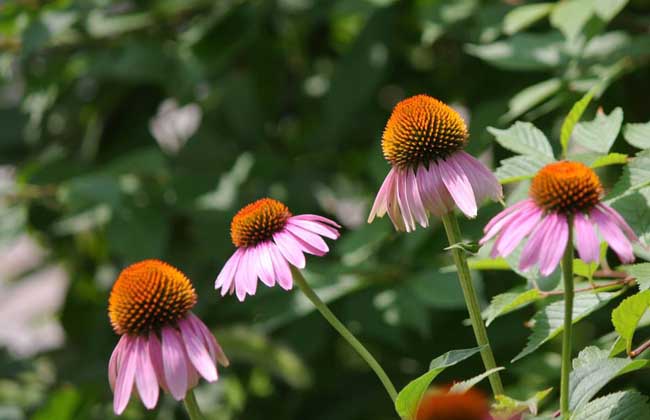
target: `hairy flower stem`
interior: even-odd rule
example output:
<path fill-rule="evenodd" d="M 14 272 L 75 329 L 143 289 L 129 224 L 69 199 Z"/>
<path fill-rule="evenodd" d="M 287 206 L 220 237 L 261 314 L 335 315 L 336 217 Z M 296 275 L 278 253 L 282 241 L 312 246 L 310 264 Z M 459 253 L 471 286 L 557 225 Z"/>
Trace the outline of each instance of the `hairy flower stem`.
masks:
<path fill-rule="evenodd" d="M 330 324 L 355 350 L 373 370 L 384 386 L 392 401 L 395 401 L 397 397 L 396 389 L 386 373 L 377 361 L 346 327 L 342 324 L 315 292 L 308 284 L 298 269 L 292 267 L 293 280 L 298 286 L 306 297 L 313 303 L 316 308 Z"/>
<path fill-rule="evenodd" d="M 454 262 L 456 266 L 459 280 L 461 285 L 477 344 L 482 347 L 481 354 L 486 371 L 497 367 L 485 326 L 483 322 L 476 292 L 472 283 L 471 276 L 464 250 L 457 248 L 452 248 L 451 251 Z M 461 240 L 461 235 L 457 219 L 452 211 L 442 216 L 443 223 L 448 239 L 450 245 L 458 244 Z M 497 371 L 488 376 L 494 396 L 505 393 L 503 387 L 500 376 Z"/>
<path fill-rule="evenodd" d="M 187 411 L 190 420 L 205 420 L 205 418 L 201 412 L 196 400 L 196 399 L 192 390 L 188 390 L 188 391 L 184 400 L 184 405 Z"/>
<path fill-rule="evenodd" d="M 569 411 L 569 379 L 572 363 L 572 323 L 574 292 L 573 277 L 573 256 L 574 252 L 573 241 L 573 220 L 570 216 L 568 219 L 568 238 L 567 245 L 562 260 L 562 274 L 564 286 L 565 305 L 563 337 L 562 346 L 561 381 L 560 400 L 560 406 L 562 419 L 568 419 L 570 414 Z"/>

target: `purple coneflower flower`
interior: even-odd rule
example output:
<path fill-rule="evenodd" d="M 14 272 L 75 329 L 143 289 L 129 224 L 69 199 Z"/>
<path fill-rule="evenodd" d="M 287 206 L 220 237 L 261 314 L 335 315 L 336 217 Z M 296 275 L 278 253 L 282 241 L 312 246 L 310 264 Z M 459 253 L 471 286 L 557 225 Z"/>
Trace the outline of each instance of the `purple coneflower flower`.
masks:
<path fill-rule="evenodd" d="M 417 95 L 399 102 L 395 107 L 386 125 L 382 139 L 383 154 L 392 167 L 378 193 L 368 219 L 369 223 L 387 213 L 396 229 L 407 232 L 415 230 L 417 223 L 427 228 L 429 214 L 441 216 L 453 210 L 456 205 L 466 216 L 473 218 L 477 216 L 477 204 L 487 198 L 502 200 L 502 188 L 495 176 L 480 162 L 462 150 L 467 142 L 468 130 L 461 116 L 452 108 L 432 97 L 425 95 Z"/>
<path fill-rule="evenodd" d="M 322 256 L 330 250 L 321 236 L 333 239 L 338 239 L 340 225 L 331 220 L 321 216 L 308 214 L 293 216 L 285 204 L 273 199 L 263 198 L 244 207 L 233 217 L 231 225 L 231 236 L 233 244 L 238 248 L 225 265 L 216 279 L 215 288 L 220 289 L 222 295 L 235 292 L 240 301 L 244 300 L 247 294 L 254 295 L 256 291 L 258 278 L 270 288 L 277 283 L 285 290 L 290 290 L 294 284 L 289 264 L 301 269 L 305 267 L 305 253 Z"/>
<path fill-rule="evenodd" d="M 568 161 L 562 161 L 546 165 L 533 178 L 530 190 L 530 198 L 520 202 L 504 210 L 495 216 L 484 228 L 485 235 L 480 241 L 481 245 L 496 236 L 496 241 L 492 249 L 492 257 L 507 257 L 527 235 L 529 239 L 522 251 L 519 268 L 524 271 L 537 264 L 542 275 L 546 276 L 553 272 L 559 263 L 567 245 L 569 229 L 568 218 L 572 216 L 576 242 L 576 248 L 581 259 L 589 263 L 599 261 L 600 243 L 596 231 L 596 227 L 623 263 L 628 263 L 634 260 L 632 242 L 638 241 L 637 237 L 618 212 L 600 201 L 603 191 L 599 178 L 592 169 L 581 163 Z"/>
<path fill-rule="evenodd" d="M 177 401 L 185 398 L 187 391 L 198 384 L 199 375 L 211 382 L 218 380 L 217 361 L 227 367 L 228 360 L 214 337 L 202 321 L 189 311 L 198 300 L 190 280 L 181 271 L 159 260 L 143 260 L 124 269 L 113 286 L 109 300 L 109 315 L 113 328 L 121 337 L 110 358 L 108 370 L 110 385 L 114 392 L 114 412 L 119 415 L 126 407 L 135 386 L 142 402 L 148 410 L 154 408 L 157 402 L 160 388 L 170 393 Z"/>

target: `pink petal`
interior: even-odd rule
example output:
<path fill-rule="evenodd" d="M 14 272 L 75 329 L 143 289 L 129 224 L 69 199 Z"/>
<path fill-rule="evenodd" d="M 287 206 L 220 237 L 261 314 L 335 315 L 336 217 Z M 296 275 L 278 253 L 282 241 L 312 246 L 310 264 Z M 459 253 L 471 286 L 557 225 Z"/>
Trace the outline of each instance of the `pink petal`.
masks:
<path fill-rule="evenodd" d="M 292 235 L 294 239 L 295 240 L 300 244 L 302 251 L 308 253 L 312 255 L 321 256 L 327 255 L 327 251 L 323 251 L 311 245 L 302 239 L 298 237 Z"/>
<path fill-rule="evenodd" d="M 523 271 L 527 270 L 538 262 L 541 256 L 542 248 L 541 250 L 541 245 L 547 232 L 554 226 L 555 219 L 553 218 L 553 214 L 550 214 L 545 217 L 543 217 L 541 221 L 530 235 L 529 239 L 522 251 L 520 259 L 519 269 Z"/>
<path fill-rule="evenodd" d="M 270 252 L 274 270 L 277 276 L 277 281 L 280 286 L 281 287 L 286 290 L 290 290 L 293 286 L 292 275 L 289 267 L 287 262 L 282 255 L 275 245 L 268 248 Z"/>
<path fill-rule="evenodd" d="M 113 406 L 115 414 L 120 415 L 125 409 L 129 401 L 133 388 L 135 378 L 136 364 L 136 356 L 135 339 L 128 337 L 121 354 L 121 365 L 118 372 L 115 386 Z"/>
<path fill-rule="evenodd" d="M 423 203 L 428 210 L 433 214 L 440 216 L 446 213 L 452 208 L 452 199 L 442 181 L 438 167 L 435 163 L 431 163 L 428 169 L 421 165 L 418 168 L 416 176 L 418 180 L 420 190 Z"/>
<path fill-rule="evenodd" d="M 635 257 L 633 251 L 632 245 L 618 225 L 615 218 L 608 213 L 606 213 L 597 207 L 595 207 L 590 212 L 590 217 L 597 225 L 601 233 L 610 246 L 616 253 L 621 261 L 625 263 L 630 263 L 634 261 Z"/>
<path fill-rule="evenodd" d="M 632 229 L 618 212 L 614 209 L 606 204 L 601 203 L 597 205 L 597 208 L 611 217 L 615 221 L 618 226 L 624 233 L 629 240 L 633 242 L 637 242 L 640 240 L 636 235 Z"/>
<path fill-rule="evenodd" d="M 260 274 L 260 278 L 264 284 L 272 288 L 275 284 L 275 274 L 274 272 L 270 254 L 268 249 L 271 245 L 265 242 L 258 245 L 258 251 Z"/>
<path fill-rule="evenodd" d="M 394 176 L 395 172 L 392 168 L 384 180 L 376 197 L 368 218 L 367 222 L 370 223 L 377 217 L 381 218 L 388 211 L 389 205 L 393 198 L 394 184 Z"/>
<path fill-rule="evenodd" d="M 542 254 L 540 260 L 540 272 L 543 276 L 547 276 L 553 272 L 558 265 L 563 255 L 567 245 L 568 239 L 568 225 L 566 216 L 557 213 L 553 230 L 548 232 L 542 245 Z"/>
<path fill-rule="evenodd" d="M 407 198 L 409 202 L 409 206 L 415 218 L 422 227 L 424 228 L 428 227 L 429 223 L 428 217 L 422 201 L 418 187 L 416 176 L 414 170 L 410 169 L 407 171 L 406 187 Z"/>
<path fill-rule="evenodd" d="M 407 170 L 398 170 L 396 173 L 396 180 L 397 188 L 396 186 L 398 204 L 400 209 L 407 232 L 415 230 L 415 222 L 408 198 L 407 191 L 409 187 L 407 183 Z"/>
<path fill-rule="evenodd" d="M 583 261 L 590 263 L 599 261 L 600 245 L 595 229 L 591 222 L 587 220 L 586 216 L 583 213 L 579 212 L 574 215 L 574 228 L 576 239 L 577 250 L 580 257 Z"/>
<path fill-rule="evenodd" d="M 245 289 L 250 296 L 255 295 L 257 287 L 257 281 L 258 273 L 261 271 L 259 267 L 259 260 L 257 251 L 257 247 L 250 247 L 246 249 L 247 257 L 247 263 L 244 267 L 245 279 Z"/>
<path fill-rule="evenodd" d="M 287 261 L 298 268 L 305 268 L 305 258 L 300 246 L 290 234 L 284 231 L 280 231 L 273 234 L 273 238 L 278 248 Z"/>
<path fill-rule="evenodd" d="M 341 225 L 332 220 L 319 215 L 309 214 L 303 214 L 301 215 L 297 215 L 292 217 L 291 219 L 296 220 L 301 220 L 312 221 L 322 223 L 326 223 L 324 224 L 330 225 L 336 228 L 341 228 Z"/>
<path fill-rule="evenodd" d="M 215 282 L 215 289 L 221 288 L 221 295 L 224 296 L 228 291 L 236 274 L 240 261 L 242 253 L 242 249 L 237 249 L 233 255 L 231 256 L 222 269 Z"/>
<path fill-rule="evenodd" d="M 441 160 L 436 163 L 440 172 L 442 180 L 457 206 L 467 217 L 474 218 L 477 214 L 477 206 L 472 187 L 468 178 L 462 168 L 457 167 L 455 160 Z"/>
<path fill-rule="evenodd" d="M 179 401 L 185 397 L 188 387 L 188 370 L 185 353 L 181 340 L 177 331 L 169 326 L 162 329 L 162 352 L 163 366 L 165 375 L 165 379 L 170 392 L 175 399 Z"/>
<path fill-rule="evenodd" d="M 122 357 L 121 353 L 123 352 L 127 339 L 127 335 L 123 334 L 120 338 L 117 344 L 112 353 L 109 361 L 108 370 L 109 382 L 111 390 L 114 390 L 116 378 L 121 364 Z"/>
<path fill-rule="evenodd" d="M 157 402 L 159 394 L 159 386 L 156 377 L 156 373 L 149 354 L 147 340 L 143 337 L 136 338 L 137 366 L 135 381 L 140 398 L 147 409 L 153 409 Z M 155 336 L 155 333 L 150 334 Z"/>
<path fill-rule="evenodd" d="M 455 159 L 458 166 L 464 169 L 469 178 L 471 184 L 475 194 L 476 200 L 480 202 L 487 198 L 497 201 L 501 200 L 503 196 L 502 186 L 492 172 L 481 162 L 464 151 L 460 151 L 453 154 L 449 159 Z"/>
<path fill-rule="evenodd" d="M 303 240 L 322 252 L 328 252 L 329 248 L 325 242 L 320 236 L 305 230 L 299 226 L 286 225 L 285 230 L 289 232 L 294 236 Z"/>
<path fill-rule="evenodd" d="M 530 208 L 526 208 L 515 213 L 511 213 L 515 216 L 504 220 L 507 224 L 504 225 L 500 234 L 494 245 L 491 256 L 495 257 L 498 255 L 505 257 L 511 254 L 517 246 L 534 228 L 538 223 L 544 211 L 535 207 Z"/>
<path fill-rule="evenodd" d="M 213 360 L 215 359 L 224 366 L 229 366 L 229 361 L 213 334 L 212 334 L 208 328 L 197 316 L 190 312 L 188 315 L 188 319 L 194 328 L 196 332 L 200 333 L 208 349 Z"/>
<path fill-rule="evenodd" d="M 163 361 L 162 356 L 162 347 L 160 342 L 156 334 L 150 334 L 147 341 L 149 354 L 152 365 L 156 374 L 157 381 L 161 388 L 168 392 L 168 388 L 166 383 L 165 376 Z"/>
<path fill-rule="evenodd" d="M 208 349 L 205 344 L 201 336 L 196 334 L 192 326 L 189 321 L 185 319 L 181 319 L 178 324 L 188 357 L 194 367 L 198 372 L 202 376 L 209 382 L 213 382 L 217 380 L 218 376 L 215 364 L 209 353 Z"/>
<path fill-rule="evenodd" d="M 291 224 L 302 228 L 316 234 L 335 240 L 339 238 L 340 234 L 337 229 L 327 225 L 317 222 L 302 220 L 296 220 L 293 217 L 288 220 L 288 224 Z"/>
<path fill-rule="evenodd" d="M 485 235 L 478 243 L 483 244 L 496 235 L 508 221 L 517 216 L 520 210 L 528 209 L 537 207 L 532 199 L 526 199 L 511 206 L 504 209 L 490 220 L 483 230 Z"/>
<path fill-rule="evenodd" d="M 249 287 L 248 282 L 248 278 L 249 270 L 251 265 L 249 248 L 242 248 L 241 250 L 242 252 L 240 257 L 239 266 L 237 270 L 234 275 L 234 287 L 236 295 L 239 301 L 244 301 Z M 223 295 L 223 289 L 222 292 Z"/>

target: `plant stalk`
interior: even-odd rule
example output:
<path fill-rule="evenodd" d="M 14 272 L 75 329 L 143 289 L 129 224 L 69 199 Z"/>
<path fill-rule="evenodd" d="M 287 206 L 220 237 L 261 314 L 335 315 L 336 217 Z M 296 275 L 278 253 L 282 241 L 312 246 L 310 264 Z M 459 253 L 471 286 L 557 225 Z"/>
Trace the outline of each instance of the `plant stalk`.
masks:
<path fill-rule="evenodd" d="M 568 238 L 567 245 L 562 260 L 562 274 L 564 286 L 565 306 L 562 348 L 561 382 L 560 399 L 560 406 L 561 414 L 563 419 L 568 419 L 570 414 L 569 409 L 569 380 L 572 363 L 572 323 L 574 292 L 573 277 L 573 256 L 574 252 L 573 241 L 573 220 L 570 216 L 568 219 Z"/>
<path fill-rule="evenodd" d="M 310 300 L 321 314 L 340 335 L 345 339 L 373 370 L 383 385 L 393 402 L 397 399 L 397 392 L 393 384 L 386 373 L 377 361 L 362 344 L 338 319 L 331 311 L 325 303 L 320 299 L 312 288 L 308 284 L 298 269 L 292 267 L 293 280 L 298 286 L 306 297 Z"/>
<path fill-rule="evenodd" d="M 452 247 L 451 251 L 453 259 L 457 269 L 458 276 L 462 289 L 477 344 L 482 347 L 481 354 L 486 371 L 497 367 L 485 326 L 483 321 L 477 296 L 471 278 L 470 272 L 464 250 Z M 460 229 L 456 217 L 452 211 L 442 216 L 442 220 L 448 239 L 450 245 L 458 244 L 461 240 Z M 504 391 L 499 372 L 494 372 L 489 377 L 489 381 L 494 395 L 499 395 L 504 393 Z"/>
<path fill-rule="evenodd" d="M 187 411 L 190 420 L 205 420 L 205 418 L 201 412 L 196 400 L 193 390 L 189 389 L 184 400 L 184 405 Z"/>

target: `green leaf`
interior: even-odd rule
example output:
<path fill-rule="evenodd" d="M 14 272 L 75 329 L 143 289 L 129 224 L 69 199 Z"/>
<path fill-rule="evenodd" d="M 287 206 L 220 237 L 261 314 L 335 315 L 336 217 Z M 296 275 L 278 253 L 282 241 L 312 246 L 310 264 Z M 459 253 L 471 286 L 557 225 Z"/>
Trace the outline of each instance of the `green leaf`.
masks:
<path fill-rule="evenodd" d="M 558 78 L 552 78 L 542 82 L 526 87 L 511 98 L 508 103 L 508 112 L 501 118 L 506 121 L 511 121 L 538 105 L 559 91 L 562 86 L 562 81 Z"/>
<path fill-rule="evenodd" d="M 482 347 L 477 347 L 469 349 L 453 350 L 446 353 L 433 360 L 430 365 L 428 372 L 413 380 L 400 391 L 395 402 L 395 408 L 400 417 L 410 419 L 415 415 L 421 399 L 435 377 L 448 367 L 452 366 L 480 352 Z"/>
<path fill-rule="evenodd" d="M 476 242 L 460 242 L 448 246 L 443 249 L 446 250 L 459 249 L 461 250 L 468 254 L 475 254 L 479 251 L 480 247 L 478 243 Z"/>
<path fill-rule="evenodd" d="M 486 326 L 489 326 L 496 318 L 521 308 L 540 299 L 542 297 L 538 289 L 531 289 L 521 292 L 507 292 L 494 296 L 489 306 L 483 311 L 483 316 L 486 321 Z"/>
<path fill-rule="evenodd" d="M 588 403 L 590 399 L 594 396 L 609 382 L 620 375 L 648 367 L 650 361 L 646 360 L 634 360 L 619 358 L 608 358 L 608 352 L 594 347 L 588 347 L 582 351 L 574 362 L 574 370 L 570 373 L 569 388 L 569 404 L 572 411 L 580 409 Z"/>
<path fill-rule="evenodd" d="M 621 108 L 617 107 L 608 115 L 598 111 L 594 120 L 587 122 L 581 122 L 576 125 L 574 129 L 573 136 L 574 141 L 589 149 L 603 154 L 608 153 L 616 139 L 620 130 L 623 119 L 623 112 Z"/>
<path fill-rule="evenodd" d="M 635 278 L 640 290 L 643 291 L 650 289 L 650 263 L 639 263 L 641 264 L 627 265 L 621 266 L 620 270 L 624 271 L 631 276 Z"/>
<path fill-rule="evenodd" d="M 562 124 L 561 133 L 561 139 L 562 151 L 563 157 L 567 155 L 568 146 L 574 127 L 584 112 L 594 95 L 594 89 L 592 89 L 584 95 L 580 100 L 575 103 Z"/>
<path fill-rule="evenodd" d="M 495 398 L 496 402 L 493 406 L 494 410 L 507 414 L 506 418 L 513 414 L 522 412 L 527 410 L 533 415 L 537 415 L 539 403 L 549 395 L 553 388 L 548 388 L 534 394 L 532 397 L 525 401 L 519 401 L 505 395 L 496 395 Z"/>
<path fill-rule="evenodd" d="M 508 70 L 545 70 L 554 69 L 568 61 L 568 57 L 564 51 L 564 40 L 560 34 L 551 32 L 546 34 L 532 34 L 524 33 L 516 34 L 508 39 L 488 44 L 469 44 L 465 46 L 465 51 L 469 54 L 477 57 L 496 67 Z"/>
<path fill-rule="evenodd" d="M 573 259 L 573 268 L 574 274 L 587 278 L 590 282 L 592 279 L 594 274 L 598 267 L 598 263 L 591 263 L 587 264 L 580 259 Z"/>
<path fill-rule="evenodd" d="M 554 3 L 535 3 L 537 4 L 524 5 L 514 8 L 504 17 L 503 24 L 503 30 L 505 34 L 512 35 L 528 27 L 548 15 L 554 7 Z"/>
<path fill-rule="evenodd" d="M 628 0 L 594 0 L 594 8 L 596 15 L 602 19 L 606 24 L 617 15 L 625 6 L 628 2 Z"/>
<path fill-rule="evenodd" d="M 641 419 L 646 419 L 650 418 L 650 408 L 647 403 L 648 398 L 636 391 L 622 391 L 598 398 L 586 404 L 572 415 L 570 420 L 618 420 Z"/>
<path fill-rule="evenodd" d="M 594 12 L 593 7 L 593 0 L 565 0 L 560 2 L 556 5 L 551 13 L 550 18 L 551 25 L 559 29 L 564 34 L 566 38 L 570 40 L 574 38 L 580 33 L 582 29 Z"/>
<path fill-rule="evenodd" d="M 563 331 L 564 313 L 564 301 L 557 301 L 547 306 L 536 313 L 532 320 L 533 323 L 532 332 L 525 347 L 512 361 L 512 363 L 532 353 L 542 345 Z M 575 324 L 587 316 L 605 305 L 612 299 L 620 295 L 622 291 L 617 292 L 592 294 L 581 294 L 575 297 L 573 311 L 572 322 Z"/>
<path fill-rule="evenodd" d="M 645 149 L 650 148 L 650 122 L 645 123 L 629 123 L 624 125 L 623 132 L 623 136 L 628 143 L 636 147 L 641 149 Z"/>
<path fill-rule="evenodd" d="M 459 393 L 461 394 L 466 392 L 472 388 L 483 380 L 489 376 L 494 373 L 506 369 L 503 367 L 498 367 L 489 370 L 467 380 L 456 383 L 450 388 L 449 393 Z"/>
<path fill-rule="evenodd" d="M 519 154 L 527 155 L 550 162 L 554 160 L 553 151 L 551 146 L 548 140 L 541 130 L 540 130 L 531 123 L 518 121 L 507 129 L 503 130 L 488 126 L 487 130 L 494 135 L 498 143 L 505 148 Z"/>
<path fill-rule="evenodd" d="M 496 171 L 495 174 L 500 183 L 505 184 L 519 181 L 533 177 L 542 167 L 551 162 L 551 160 L 539 159 L 541 158 L 525 155 L 521 155 L 508 158 L 501 161 L 499 166 Z"/>
<path fill-rule="evenodd" d="M 632 347 L 633 336 L 639 322 L 646 311 L 650 306 L 650 290 L 646 290 L 629 297 L 622 301 L 618 307 L 612 311 L 612 322 L 617 332 L 626 341 L 626 349 L 629 354 Z"/>
<path fill-rule="evenodd" d="M 626 154 L 618 153 L 609 153 L 608 155 L 602 156 L 595 159 L 589 166 L 594 169 L 596 168 L 613 165 L 622 164 L 626 164 L 628 161 L 628 157 Z"/>

